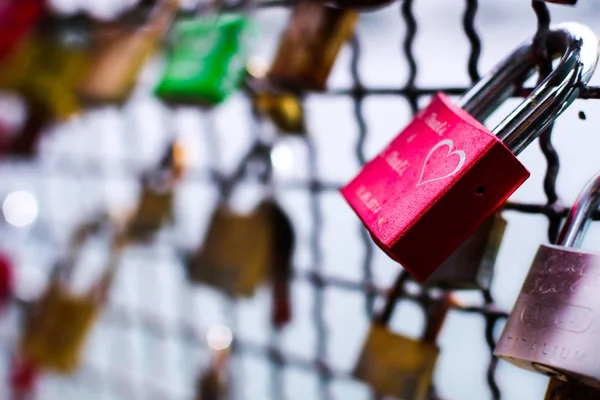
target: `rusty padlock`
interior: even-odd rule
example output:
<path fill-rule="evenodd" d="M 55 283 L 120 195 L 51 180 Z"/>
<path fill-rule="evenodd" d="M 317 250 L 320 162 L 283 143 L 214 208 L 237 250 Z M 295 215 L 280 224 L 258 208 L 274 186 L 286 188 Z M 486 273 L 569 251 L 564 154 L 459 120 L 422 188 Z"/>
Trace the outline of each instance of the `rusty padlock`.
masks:
<path fill-rule="evenodd" d="M 289 21 L 288 27 L 283 35 L 274 61 L 266 76 L 269 80 L 286 88 L 297 90 L 314 90 L 321 91 L 325 89 L 327 79 L 339 52 L 343 45 L 350 37 L 353 31 L 358 15 L 355 11 L 336 9 L 317 2 L 303 0 L 298 2 Z"/>
<path fill-rule="evenodd" d="M 495 350 L 495 355 L 517 366 L 563 380 L 578 381 L 593 387 L 600 388 L 600 368 L 596 355 L 600 345 L 600 324 L 594 316 L 599 313 L 598 292 L 600 288 L 600 254 L 586 251 L 579 248 L 586 230 L 600 204 L 600 173 L 588 183 L 575 202 L 560 232 L 557 245 L 541 245 L 534 259 L 533 263 Z"/>
<path fill-rule="evenodd" d="M 419 280 L 424 281 L 487 218 L 528 178 L 529 173 L 516 156 L 577 98 L 582 85 L 588 82 L 594 72 L 598 58 L 597 37 L 588 27 L 574 23 L 565 23 L 552 28 L 540 38 L 553 58 L 561 57 L 552 73 L 511 113 L 491 132 L 474 118 L 484 119 L 534 72 L 538 59 L 532 39 L 520 46 L 516 51 L 476 84 L 455 105 L 441 93 L 376 157 L 341 191 L 343 195 L 368 229 L 377 245 Z M 433 242 L 436 251 L 430 250 Z"/>

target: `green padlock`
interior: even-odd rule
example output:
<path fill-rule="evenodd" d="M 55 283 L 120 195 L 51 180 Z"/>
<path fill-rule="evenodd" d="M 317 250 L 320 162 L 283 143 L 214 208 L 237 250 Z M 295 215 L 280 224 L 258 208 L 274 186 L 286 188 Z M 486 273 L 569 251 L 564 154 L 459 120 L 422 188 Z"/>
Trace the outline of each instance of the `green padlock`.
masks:
<path fill-rule="evenodd" d="M 249 54 L 250 40 L 254 31 L 252 22 L 247 16 L 239 14 L 220 14 L 207 17 L 201 17 L 186 19 L 176 23 L 171 34 L 171 43 L 167 52 L 167 65 L 163 78 L 155 90 L 156 94 L 164 100 L 175 103 L 213 105 L 222 102 L 233 92 L 239 88 L 245 74 L 245 67 Z"/>

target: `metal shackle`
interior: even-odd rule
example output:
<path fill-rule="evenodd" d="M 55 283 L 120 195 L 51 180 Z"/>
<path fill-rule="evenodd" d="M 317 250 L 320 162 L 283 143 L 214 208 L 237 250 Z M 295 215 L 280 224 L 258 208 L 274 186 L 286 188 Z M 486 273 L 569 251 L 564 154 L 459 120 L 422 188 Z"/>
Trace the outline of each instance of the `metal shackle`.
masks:
<path fill-rule="evenodd" d="M 600 205 L 600 172 L 595 175 L 593 179 L 588 182 L 577 198 L 562 227 L 556 244 L 565 247 L 579 247 L 582 243 L 585 234 L 592 220 L 593 215 Z"/>
<path fill-rule="evenodd" d="M 524 101 L 501 122 L 492 131 L 516 156 L 543 132 L 555 118 L 563 112 L 577 97 L 582 86 L 588 83 L 598 63 L 599 50 L 597 36 L 587 27 L 577 23 L 564 23 L 553 27 L 538 38 L 546 47 L 550 59 L 560 58 L 555 68 L 532 92 Z M 532 38 L 519 46 L 516 50 L 473 86 L 458 100 L 457 105 L 479 120 L 483 120 L 518 89 L 535 71 L 540 59 L 536 54 L 537 42 Z"/>

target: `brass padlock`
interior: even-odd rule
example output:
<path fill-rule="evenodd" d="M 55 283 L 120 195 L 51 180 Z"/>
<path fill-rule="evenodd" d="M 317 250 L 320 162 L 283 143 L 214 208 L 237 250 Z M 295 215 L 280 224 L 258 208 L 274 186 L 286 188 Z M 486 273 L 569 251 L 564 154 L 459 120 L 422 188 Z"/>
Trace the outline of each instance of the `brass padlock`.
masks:
<path fill-rule="evenodd" d="M 26 98 L 34 99 L 47 107 L 55 119 L 64 120 L 79 112 L 80 106 L 75 91 L 91 65 L 90 53 L 88 49 L 90 42 L 91 21 L 85 15 L 80 14 L 67 18 L 46 17 L 38 28 L 35 36 L 36 48 L 36 55 L 27 79 L 22 91 Z"/>
<path fill-rule="evenodd" d="M 297 90 L 325 90 L 327 79 L 339 52 L 343 45 L 351 36 L 358 17 L 357 11 L 337 9 L 315 2 L 303 0 L 296 5 L 286 30 L 281 41 L 274 61 L 266 76 L 269 80 L 286 88 Z"/>
<path fill-rule="evenodd" d="M 89 54 L 87 48 L 89 40 L 89 20 L 81 15 L 77 15 L 69 18 L 46 17 L 33 34 L 20 44 L 18 48 L 0 66 L 0 88 L 18 93 L 24 97 L 27 102 L 36 103 L 45 108 L 54 119 L 65 120 L 79 111 L 79 105 L 74 91 L 86 72 L 90 64 Z"/>
<path fill-rule="evenodd" d="M 167 149 L 157 169 L 151 171 L 142 178 L 142 191 L 139 204 L 132 218 L 128 221 L 125 235 L 131 239 L 143 241 L 150 240 L 154 234 L 164 226 L 172 221 L 173 213 L 174 190 L 183 177 L 187 162 L 183 146 L 177 142 L 173 142 Z"/>
<path fill-rule="evenodd" d="M 258 80 L 251 80 L 250 87 L 253 105 L 258 114 L 268 118 L 278 129 L 281 133 L 298 134 L 306 134 L 306 127 L 304 109 L 301 98 L 296 94 L 290 91 L 276 89 L 271 85 L 264 81 Z"/>
<path fill-rule="evenodd" d="M 387 314 L 387 318 L 379 318 L 371 327 L 354 371 L 355 377 L 371 386 L 376 393 L 383 395 L 390 395 L 401 399 L 424 400 L 427 396 L 430 389 L 433 374 L 440 350 L 435 343 L 448 311 L 453 302 L 451 295 L 446 295 L 430 307 L 425 333 L 420 340 L 406 337 L 391 332 L 386 326 L 391 312 Z"/>
<path fill-rule="evenodd" d="M 134 86 L 138 75 L 142 67 L 166 33 L 179 7 L 179 0 L 162 0 L 144 25 L 140 26 L 131 26 L 131 22 L 118 21 L 111 24 L 100 24 L 95 28 L 97 40 L 93 50 L 93 65 L 80 86 L 78 92 L 82 99 L 89 103 L 115 103 L 120 104 L 126 100 Z"/>
<path fill-rule="evenodd" d="M 247 214 L 240 214 L 223 205 L 219 206 L 215 211 L 210 222 L 207 235 L 203 244 L 199 251 L 188 259 L 187 266 L 190 280 L 207 284 L 220 289 L 226 294 L 232 297 L 249 297 L 253 295 L 257 287 L 268 274 L 271 261 L 270 258 L 273 253 L 273 241 L 270 204 L 262 203 L 251 212 Z"/>
<path fill-rule="evenodd" d="M 89 235 L 95 231 L 99 224 L 95 222 L 77 231 L 72 241 L 70 252 L 65 261 L 56 265 L 49 284 L 44 294 L 34 305 L 26 319 L 20 342 L 20 349 L 25 357 L 36 365 L 64 374 L 72 373 L 78 368 L 86 340 L 98 316 L 119 263 L 120 248 L 112 252 L 109 264 L 101 276 L 88 291 L 82 294 L 75 294 L 68 288 L 68 281 L 73 273 L 76 256 L 81 245 Z"/>
<path fill-rule="evenodd" d="M 424 283 L 425 286 L 456 290 L 463 289 L 473 289 L 488 290 L 491 286 L 496 258 L 498 254 L 507 223 L 499 211 L 490 217 L 464 242 L 458 248 L 438 269 L 434 271 Z"/>

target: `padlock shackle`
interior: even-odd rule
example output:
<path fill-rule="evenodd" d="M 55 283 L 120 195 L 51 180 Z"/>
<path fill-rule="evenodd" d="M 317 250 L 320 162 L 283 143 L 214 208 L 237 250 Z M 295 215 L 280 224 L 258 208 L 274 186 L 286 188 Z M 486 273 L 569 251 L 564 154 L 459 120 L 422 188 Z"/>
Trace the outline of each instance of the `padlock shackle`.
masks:
<path fill-rule="evenodd" d="M 593 215 L 600 205 L 600 171 L 593 179 L 588 182 L 575 201 L 568 215 L 558 236 L 557 245 L 565 247 L 578 247 L 582 244 L 584 236 L 592 220 Z"/>
<path fill-rule="evenodd" d="M 555 68 L 532 92 L 529 96 L 492 131 L 516 156 L 543 132 L 577 97 L 582 86 L 588 83 L 596 67 L 599 55 L 598 40 L 595 34 L 586 26 L 575 23 L 564 23 L 554 27 L 539 38 L 547 47 L 550 58 L 560 58 Z M 518 89 L 534 72 L 539 62 L 539 58 L 536 53 L 536 46 L 533 38 L 523 44 L 489 73 L 479 81 L 460 98 L 457 104 L 479 120 L 483 120 Z"/>

